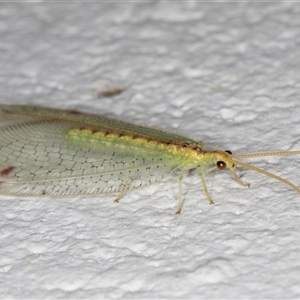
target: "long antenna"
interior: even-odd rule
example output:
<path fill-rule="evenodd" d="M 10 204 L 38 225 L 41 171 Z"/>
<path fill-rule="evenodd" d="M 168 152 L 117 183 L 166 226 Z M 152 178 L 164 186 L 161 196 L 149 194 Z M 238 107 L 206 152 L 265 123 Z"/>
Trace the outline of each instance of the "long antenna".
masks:
<path fill-rule="evenodd" d="M 268 152 L 255 153 L 245 154 L 232 154 L 231 157 L 236 158 L 250 158 L 254 157 L 271 156 L 276 156 L 293 155 L 298 155 L 300 154 L 300 150 L 297 150 L 293 151 L 286 151 Z"/>
<path fill-rule="evenodd" d="M 300 195 L 300 189 L 295 185 L 289 181 L 285 179 L 274 174 L 259 168 L 243 162 L 237 160 L 231 159 L 234 164 L 239 165 L 245 168 L 250 169 L 257 172 L 265 175 L 275 179 L 289 186 L 299 193 Z M 232 157 L 241 157 L 239 156 L 246 157 L 267 156 L 272 156 L 277 154 L 274 153 L 285 153 L 280 155 L 288 155 L 287 152 L 267 152 L 265 153 L 258 153 L 258 155 L 252 154 L 246 155 L 248 154 L 242 155 L 232 155 Z M 300 151 L 292 151 L 290 152 L 295 152 L 291 154 L 300 154 Z"/>

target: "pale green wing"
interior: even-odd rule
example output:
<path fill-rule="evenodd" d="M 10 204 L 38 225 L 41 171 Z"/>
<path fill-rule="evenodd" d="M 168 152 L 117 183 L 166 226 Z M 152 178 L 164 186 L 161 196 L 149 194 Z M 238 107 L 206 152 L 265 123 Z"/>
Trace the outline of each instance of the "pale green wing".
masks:
<path fill-rule="evenodd" d="M 195 141 L 184 136 L 163 131 L 156 129 L 129 123 L 97 115 L 87 114 L 76 111 L 68 110 L 62 110 L 51 108 L 46 108 L 37 106 L 11 105 L 1 105 L 0 107 L 3 113 L 10 114 L 21 115 L 24 117 L 30 117 L 43 119 L 47 119 L 75 122 L 78 124 L 84 124 L 87 126 L 92 126 L 101 128 L 103 130 L 107 130 L 115 132 L 123 133 L 127 135 L 136 135 L 147 138 L 151 138 L 162 141 L 177 141 L 189 143 L 194 143 Z"/>
<path fill-rule="evenodd" d="M 65 137 L 65 133 L 72 128 L 91 125 L 88 121 L 89 115 L 79 114 L 88 120 L 80 122 L 61 117 L 55 118 L 53 110 L 49 110 L 50 118 L 47 114 L 47 109 L 42 109 L 43 114 L 24 114 L 18 111 L 6 111 L 11 106 L 0 107 L 0 194 L 36 196 L 47 195 L 55 196 L 89 194 L 95 194 L 119 192 L 135 189 L 157 182 L 165 176 L 176 169 L 180 163 L 158 150 L 133 145 L 96 140 L 84 140 L 79 144 L 72 143 Z M 103 130 L 102 126 L 93 124 L 93 129 Z"/>

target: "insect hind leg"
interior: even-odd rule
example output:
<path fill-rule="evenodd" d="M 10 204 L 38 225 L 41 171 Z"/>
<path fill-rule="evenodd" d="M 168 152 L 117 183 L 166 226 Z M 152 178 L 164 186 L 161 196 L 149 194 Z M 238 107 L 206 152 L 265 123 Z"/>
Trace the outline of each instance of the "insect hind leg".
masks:
<path fill-rule="evenodd" d="M 119 203 L 119 202 L 127 193 L 129 189 L 130 183 L 132 182 L 132 178 L 130 177 L 130 173 L 132 172 L 128 171 L 124 182 L 124 188 L 121 192 L 120 190 L 119 196 L 114 200 L 114 202 Z M 132 166 L 134 166 L 134 163 L 136 159 L 134 158 L 132 161 Z"/>
<path fill-rule="evenodd" d="M 182 186 L 183 174 L 181 173 L 179 177 L 179 183 L 178 181 L 179 186 L 178 197 L 178 208 L 175 214 L 180 214 L 183 206 L 182 190 Z"/>
<path fill-rule="evenodd" d="M 112 202 L 118 203 L 119 203 L 119 202 L 127 193 L 129 189 L 129 184 L 130 186 L 131 179 L 129 175 L 129 172 L 124 182 L 124 189 L 120 191 L 118 197 Z"/>

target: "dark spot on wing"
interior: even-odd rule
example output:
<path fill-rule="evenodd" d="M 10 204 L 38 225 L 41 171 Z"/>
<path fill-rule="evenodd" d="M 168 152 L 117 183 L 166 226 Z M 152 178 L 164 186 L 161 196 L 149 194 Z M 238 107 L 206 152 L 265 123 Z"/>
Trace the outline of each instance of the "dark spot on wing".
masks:
<path fill-rule="evenodd" d="M 11 166 L 10 166 L 6 168 L 2 170 L 1 169 L 0 175 L 2 176 L 6 176 L 10 174 L 13 170 L 15 167 Z"/>

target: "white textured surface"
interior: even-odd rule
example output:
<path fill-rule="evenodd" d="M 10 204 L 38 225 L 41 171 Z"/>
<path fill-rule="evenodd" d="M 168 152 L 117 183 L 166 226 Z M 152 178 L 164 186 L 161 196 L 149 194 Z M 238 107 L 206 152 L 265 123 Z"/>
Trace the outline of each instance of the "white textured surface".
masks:
<path fill-rule="evenodd" d="M 271 150 L 299 149 L 300 89 L 299 79 L 300 7 L 299 3 L 199 3 L 186 1 L 181 3 L 63 3 L 0 4 L 1 57 L 0 81 L 1 91 L 1 103 L 30 103 L 95 112 L 179 132 L 204 141 L 209 148 L 229 149 L 237 153 Z M 196 176 L 185 177 L 185 205 L 181 216 L 174 215 L 176 208 L 177 179 L 172 177 L 162 184 L 130 193 L 118 204 L 112 202 L 112 197 L 106 196 L 65 199 L 26 199 L 1 197 L 0 206 L 0 298 L 280 298 L 300 298 L 300 254 L 300 196 L 280 183 L 243 169 L 243 179 L 252 185 L 251 190 L 240 187 L 227 172 L 207 175 L 208 186 L 217 205 L 209 206 Z M 258 159 L 256 165 L 277 173 L 300 186 L 299 174 L 300 157 Z M 110 98 L 95 98 L 95 88 L 103 79 L 127 89 L 122 93 Z"/>

